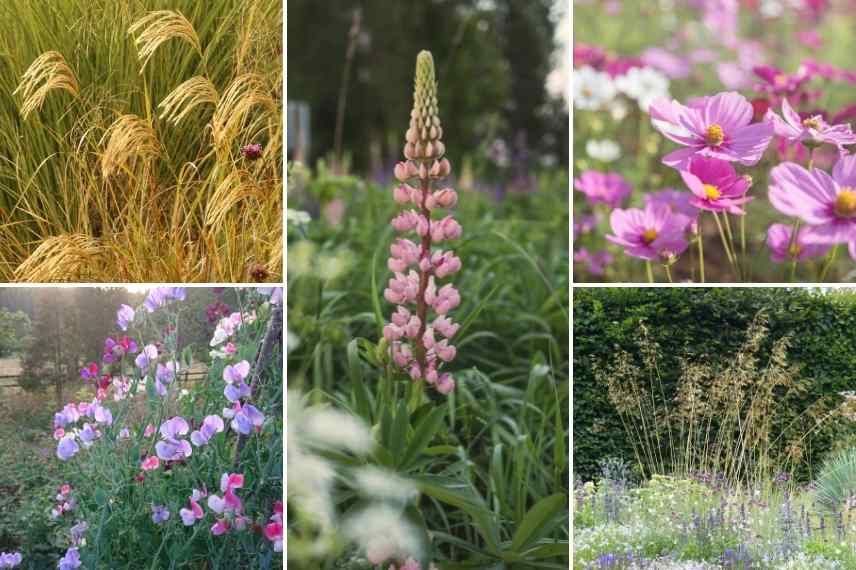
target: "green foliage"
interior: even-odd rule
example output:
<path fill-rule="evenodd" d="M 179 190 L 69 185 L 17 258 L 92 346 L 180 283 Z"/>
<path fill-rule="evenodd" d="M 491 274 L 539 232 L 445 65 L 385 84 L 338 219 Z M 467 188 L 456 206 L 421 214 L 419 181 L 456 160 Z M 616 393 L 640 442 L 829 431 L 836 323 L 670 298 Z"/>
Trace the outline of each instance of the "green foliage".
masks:
<path fill-rule="evenodd" d="M 4 357 L 12 355 L 21 350 L 23 346 L 23 341 L 29 333 L 31 325 L 28 315 L 20 310 L 12 312 L 0 306 L 0 357 Z"/>
<path fill-rule="evenodd" d="M 600 288 L 575 290 L 574 299 L 574 468 L 577 476 L 588 480 L 596 475 L 598 460 L 611 455 L 633 460 L 632 450 L 619 417 L 608 399 L 606 387 L 598 384 L 592 368 L 605 365 L 619 349 L 638 355 L 635 339 L 639 323 L 643 321 L 661 348 L 659 371 L 667 390 L 674 389 L 680 370 L 680 359 L 703 362 L 717 362 L 737 349 L 744 341 L 748 325 L 759 311 L 764 310 L 769 320 L 769 337 L 759 353 L 768 354 L 773 340 L 791 334 L 793 341 L 787 353 L 789 363 L 800 366 L 802 377 L 808 380 L 807 391 L 783 403 L 797 416 L 819 401 L 826 402 L 824 409 L 829 409 L 842 401 L 838 393 L 852 388 L 852 371 L 856 365 L 856 350 L 850 334 L 856 324 L 856 306 L 848 296 L 801 289 Z M 828 422 L 813 432 L 803 449 L 800 477 L 808 480 L 823 458 L 846 433 L 838 422 Z"/>
<path fill-rule="evenodd" d="M 834 454 L 824 462 L 816 481 L 816 490 L 818 501 L 823 505 L 833 511 L 840 509 L 846 502 L 856 497 L 856 448 L 850 448 Z"/>

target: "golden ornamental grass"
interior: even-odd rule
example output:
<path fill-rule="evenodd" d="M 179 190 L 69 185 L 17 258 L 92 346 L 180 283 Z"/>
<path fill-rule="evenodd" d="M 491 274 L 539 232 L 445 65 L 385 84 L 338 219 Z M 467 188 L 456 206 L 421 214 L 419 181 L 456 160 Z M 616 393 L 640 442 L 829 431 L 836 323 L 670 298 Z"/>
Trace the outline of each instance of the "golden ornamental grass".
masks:
<path fill-rule="evenodd" d="M 202 76 L 196 76 L 184 82 L 174 89 L 159 105 L 162 110 L 160 118 L 168 121 L 175 125 L 179 123 L 197 106 L 205 104 L 212 104 L 216 106 L 219 100 L 219 93 L 211 81 Z"/>
<path fill-rule="evenodd" d="M 202 50 L 196 31 L 192 25 L 181 12 L 166 10 L 161 10 L 148 13 L 129 27 L 128 34 L 136 36 L 135 43 L 138 49 L 138 55 L 143 64 L 140 70 L 141 75 L 156 50 L 164 43 L 174 38 L 183 40 L 190 44 L 201 56 Z"/>
<path fill-rule="evenodd" d="M 229 86 L 218 103 L 212 121 L 212 129 L 213 139 L 216 147 L 221 150 L 229 147 L 236 136 L 245 126 L 252 111 L 258 106 L 273 112 L 278 112 L 274 99 L 270 96 L 264 78 L 254 73 L 247 73 L 238 76 Z"/>
<path fill-rule="evenodd" d="M 47 238 L 33 252 L 15 271 L 15 277 L 17 281 L 28 282 L 67 282 L 85 280 L 87 276 L 92 274 L 92 268 L 106 251 L 96 238 L 79 234 L 66 234 Z"/>
<path fill-rule="evenodd" d="M 36 58 L 22 76 L 20 83 L 13 93 L 13 95 L 21 94 L 23 100 L 20 111 L 25 120 L 33 112 L 39 110 L 50 92 L 57 89 L 66 91 L 77 97 L 79 93 L 79 86 L 76 76 L 62 55 L 56 51 L 49 51 Z"/>
<path fill-rule="evenodd" d="M 208 203 L 205 218 L 205 225 L 209 227 L 216 227 L 222 225 L 230 211 L 241 202 L 254 197 L 262 199 L 264 194 L 261 188 L 243 171 L 236 170 L 227 175 L 224 179 L 216 188 Z"/>
<path fill-rule="evenodd" d="M 127 114 L 119 117 L 107 131 L 103 137 L 109 139 L 101 158 L 102 176 L 107 178 L 121 171 L 130 172 L 138 159 L 148 161 L 160 155 L 161 151 L 161 145 L 154 130 L 149 122 L 135 115 Z"/>

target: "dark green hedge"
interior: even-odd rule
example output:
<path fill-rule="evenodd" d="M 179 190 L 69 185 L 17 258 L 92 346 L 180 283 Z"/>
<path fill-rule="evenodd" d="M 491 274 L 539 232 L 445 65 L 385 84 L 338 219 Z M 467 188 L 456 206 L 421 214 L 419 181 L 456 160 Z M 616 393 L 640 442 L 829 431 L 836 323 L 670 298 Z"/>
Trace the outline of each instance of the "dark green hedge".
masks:
<path fill-rule="evenodd" d="M 618 416 L 607 399 L 606 387 L 597 384 L 592 369 L 593 363 L 605 364 L 618 347 L 637 355 L 635 339 L 639 321 L 644 320 L 654 338 L 660 343 L 662 355 L 660 371 L 666 382 L 674 384 L 679 374 L 678 358 L 685 355 L 715 363 L 721 354 L 730 354 L 743 343 L 748 324 L 760 310 L 765 309 L 769 317 L 768 343 L 787 334 L 793 335 L 788 361 L 802 366 L 802 377 L 810 379 L 810 387 L 805 396 L 791 404 L 802 409 L 821 396 L 856 389 L 856 295 L 824 292 L 818 290 L 773 288 L 655 288 L 575 288 L 573 302 L 573 402 L 574 464 L 576 476 L 589 480 L 598 472 L 597 462 L 605 457 L 616 456 L 632 459 L 632 450 Z M 806 451 L 807 467 L 803 477 L 811 476 L 808 467 L 816 467 L 837 440 L 850 434 L 827 433 L 815 436 Z"/>

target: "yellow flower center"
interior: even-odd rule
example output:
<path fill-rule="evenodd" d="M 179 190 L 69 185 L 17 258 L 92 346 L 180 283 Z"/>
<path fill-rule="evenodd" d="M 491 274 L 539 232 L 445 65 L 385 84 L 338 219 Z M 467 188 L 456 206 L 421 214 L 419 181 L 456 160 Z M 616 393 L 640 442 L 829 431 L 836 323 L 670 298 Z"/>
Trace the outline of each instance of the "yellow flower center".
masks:
<path fill-rule="evenodd" d="M 713 124 L 708 127 L 706 133 L 706 143 L 712 146 L 716 146 L 721 145 L 724 140 L 725 136 L 723 130 L 721 126 L 717 124 Z"/>
<path fill-rule="evenodd" d="M 648 229 L 643 232 L 642 236 L 643 240 L 646 244 L 650 244 L 656 239 L 658 235 L 656 230 L 652 229 Z"/>
<path fill-rule="evenodd" d="M 856 215 L 856 190 L 846 187 L 840 191 L 835 200 L 834 209 L 835 214 L 841 217 L 851 217 Z"/>
<path fill-rule="evenodd" d="M 816 130 L 820 129 L 821 125 L 818 117 L 811 117 L 803 120 L 803 125 L 806 127 L 811 128 Z"/>
<path fill-rule="evenodd" d="M 801 252 L 801 247 L 798 243 L 794 243 L 789 246 L 788 253 L 791 257 L 796 258 L 798 257 Z"/>
<path fill-rule="evenodd" d="M 717 187 L 713 185 L 708 184 L 704 184 L 703 188 L 706 197 L 710 200 L 716 200 L 721 197 L 721 193 Z"/>

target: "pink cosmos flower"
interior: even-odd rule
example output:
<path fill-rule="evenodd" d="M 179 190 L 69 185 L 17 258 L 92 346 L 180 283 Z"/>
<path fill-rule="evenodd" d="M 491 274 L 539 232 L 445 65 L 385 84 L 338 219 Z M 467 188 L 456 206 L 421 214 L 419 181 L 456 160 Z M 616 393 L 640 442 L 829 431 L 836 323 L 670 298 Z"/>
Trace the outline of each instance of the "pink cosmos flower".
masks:
<path fill-rule="evenodd" d="M 657 69 L 662 72 L 671 79 L 682 79 L 688 77 L 692 70 L 692 66 L 690 62 L 687 58 L 679 56 L 667 50 L 657 47 L 650 47 L 643 52 L 641 56 L 642 62 L 647 66 Z"/>
<path fill-rule="evenodd" d="M 619 207 L 632 192 L 632 188 L 619 173 L 605 173 L 589 170 L 582 173 L 580 177 L 574 180 L 574 187 L 585 194 L 590 204 L 604 203 L 613 208 Z"/>
<path fill-rule="evenodd" d="M 735 92 L 724 92 L 713 96 L 700 98 L 689 102 L 687 106 L 662 98 L 656 100 L 649 109 L 654 127 L 671 140 L 687 147 L 674 151 L 663 158 L 663 164 L 680 170 L 685 169 L 690 158 L 696 155 L 741 163 L 750 166 L 759 162 L 773 136 L 773 125 L 768 122 L 750 124 L 753 117 L 753 108 L 746 98 Z"/>
<path fill-rule="evenodd" d="M 604 275 L 605 271 L 605 267 L 612 263 L 614 257 L 608 251 L 604 250 L 592 253 L 589 252 L 588 249 L 583 247 L 574 253 L 574 263 L 586 264 L 586 270 L 593 275 L 600 276 Z"/>
<path fill-rule="evenodd" d="M 768 230 L 766 243 L 771 251 L 771 260 L 777 263 L 794 260 L 799 261 L 812 257 L 824 256 L 830 249 L 830 245 L 809 244 L 805 243 L 805 227 L 798 232 L 796 241 L 792 244 L 792 226 L 785 224 L 772 224 Z"/>
<path fill-rule="evenodd" d="M 796 93 L 807 80 L 811 79 L 811 75 L 806 69 L 802 67 L 794 74 L 790 75 L 776 67 L 768 65 L 761 65 L 753 67 L 753 73 L 764 82 L 755 86 L 755 90 L 761 92 L 777 96 L 784 96 Z"/>
<path fill-rule="evenodd" d="M 803 119 L 796 113 L 787 100 L 782 99 L 782 118 L 770 109 L 767 114 L 767 119 L 773 123 L 775 134 L 782 137 L 791 142 L 799 142 L 808 147 L 819 146 L 824 143 L 835 145 L 840 149 L 845 145 L 856 144 L 856 135 L 852 132 L 849 124 L 829 125 L 820 114 Z"/>
<path fill-rule="evenodd" d="M 794 163 L 784 163 L 777 166 L 771 171 L 771 184 L 769 190 L 769 200 L 775 208 L 786 215 L 796 217 L 806 223 L 805 234 L 801 238 L 805 244 L 824 244 L 847 243 L 856 240 L 856 155 L 845 155 L 840 158 L 833 168 L 832 176 L 819 169 L 808 170 Z"/>
<path fill-rule="evenodd" d="M 689 203 L 702 210 L 718 212 L 727 212 L 732 214 L 741 215 L 745 212 L 739 206 L 749 202 L 752 198 L 746 196 L 750 184 L 746 177 L 737 175 L 731 163 L 718 159 L 698 156 L 691 159 L 687 170 L 681 170 L 681 176 L 693 195 Z"/>
<path fill-rule="evenodd" d="M 672 213 L 684 215 L 688 220 L 687 230 L 695 233 L 695 227 L 699 213 L 699 209 L 692 204 L 693 194 L 683 191 L 676 190 L 671 188 L 666 188 L 659 191 L 645 193 L 644 198 L 645 204 L 661 204 L 669 207 Z"/>
<path fill-rule="evenodd" d="M 669 208 L 662 205 L 650 204 L 643 210 L 633 208 L 624 210 L 620 209 L 614 210 L 610 217 L 611 228 L 615 235 L 606 235 L 607 240 L 624 247 L 624 254 L 648 260 L 656 260 L 668 255 L 678 255 L 687 249 L 688 243 L 684 236 L 684 229 L 687 225 L 686 217 L 679 214 L 673 214 Z"/>

